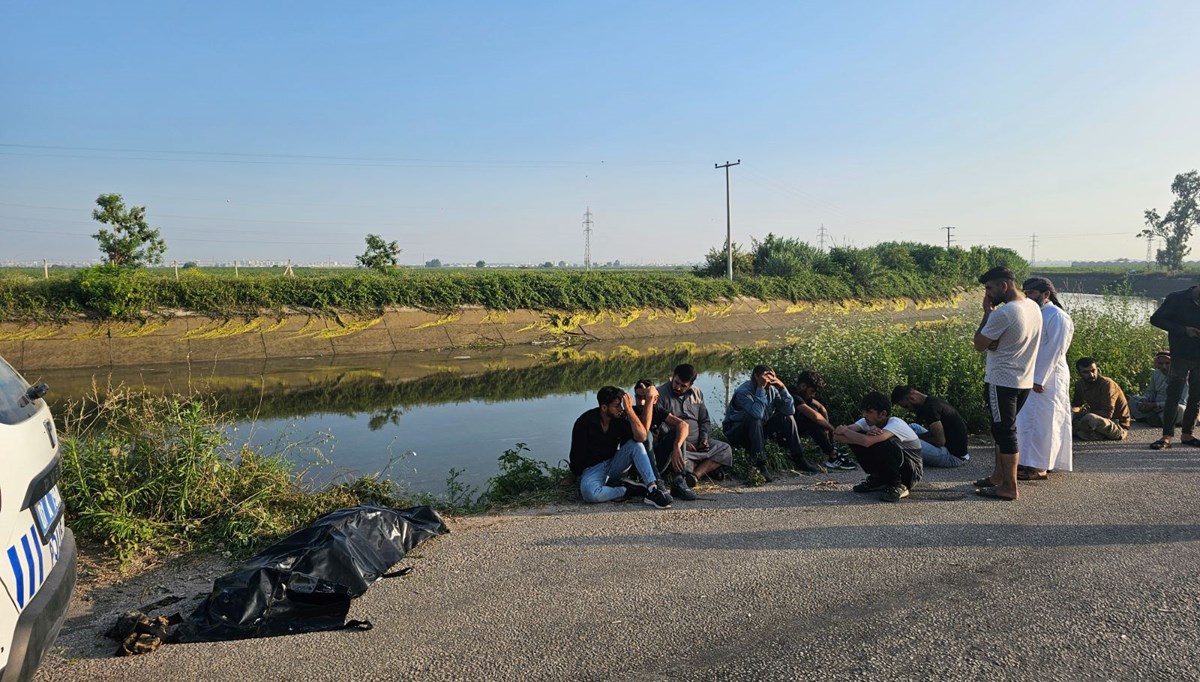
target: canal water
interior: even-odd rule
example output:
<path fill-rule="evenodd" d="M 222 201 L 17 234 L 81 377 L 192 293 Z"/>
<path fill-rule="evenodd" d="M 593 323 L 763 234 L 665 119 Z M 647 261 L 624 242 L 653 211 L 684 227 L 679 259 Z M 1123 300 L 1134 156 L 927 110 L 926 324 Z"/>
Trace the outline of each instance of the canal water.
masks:
<path fill-rule="evenodd" d="M 578 415 L 596 405 L 595 392 L 600 386 L 615 385 L 629 390 L 641 377 L 666 382 L 677 364 L 690 361 L 701 372 L 696 384 L 704 393 L 714 423 L 720 424 L 732 390 L 748 377 L 732 356 L 737 348 L 786 344 L 786 337 L 740 334 L 697 337 L 686 343 L 649 339 L 639 342 L 599 343 L 565 349 L 530 347 L 253 361 L 98 370 L 49 370 L 26 377 L 32 382 L 47 381 L 57 401 L 80 397 L 95 389 L 121 385 L 156 392 L 212 396 L 235 418 L 229 439 L 274 451 L 286 448 L 289 456 L 317 484 L 384 470 L 414 490 L 441 492 L 451 469 L 461 470 L 459 481 L 482 488 L 498 470 L 497 458 L 507 449 L 524 442 L 529 456 L 555 465 L 567 458 L 572 424 Z M 1157 302 L 1146 298 L 1120 302 L 1132 319 L 1149 317 Z M 1063 297 L 1068 309 L 1113 305 L 1099 296 L 1068 294 Z"/>

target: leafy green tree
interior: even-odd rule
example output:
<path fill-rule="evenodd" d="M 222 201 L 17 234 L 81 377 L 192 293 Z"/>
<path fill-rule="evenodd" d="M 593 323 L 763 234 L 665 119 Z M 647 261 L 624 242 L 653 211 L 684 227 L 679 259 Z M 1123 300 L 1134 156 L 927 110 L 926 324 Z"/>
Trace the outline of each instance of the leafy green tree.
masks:
<path fill-rule="evenodd" d="M 442 267 L 442 263 L 441 263 L 440 259 L 435 258 L 435 259 L 428 260 L 424 263 L 426 268 L 438 268 Z"/>
<path fill-rule="evenodd" d="M 1177 198 L 1165 216 L 1160 216 L 1156 209 L 1149 209 L 1144 212 L 1146 228 L 1139 233 L 1139 237 L 1156 237 L 1163 240 L 1164 247 L 1158 250 L 1156 256 L 1157 262 L 1172 271 L 1181 270 L 1184 258 L 1191 252 L 1189 242 L 1194 230 L 1200 222 L 1200 206 L 1197 201 L 1200 196 L 1200 173 L 1194 169 L 1189 172 L 1176 175 L 1170 188 Z"/>
<path fill-rule="evenodd" d="M 487 265 L 486 264 L 484 260 L 478 260 L 475 265 L 476 268 L 483 268 Z"/>
<path fill-rule="evenodd" d="M 385 272 L 397 266 L 398 262 L 398 256 L 401 250 L 396 241 L 386 242 L 380 235 L 368 234 L 365 239 L 366 245 L 366 251 L 355 258 L 359 266 L 372 269 L 381 272 Z"/>
<path fill-rule="evenodd" d="M 722 246 L 711 248 L 705 258 L 705 263 L 695 268 L 695 274 L 708 277 L 725 277 L 727 273 L 727 256 L 724 244 Z M 738 243 L 734 242 L 732 249 L 734 278 L 751 277 L 754 273 L 754 254 L 743 249 Z"/>
<path fill-rule="evenodd" d="M 98 242 L 108 264 L 116 266 L 138 267 L 143 265 L 160 263 L 167 248 L 158 228 L 150 227 L 145 218 L 145 207 L 134 207 L 126 208 L 121 194 L 109 194 L 99 195 L 95 203 L 100 207 L 92 211 L 93 220 L 112 227 L 112 231 L 102 228 L 93 236 Z"/>

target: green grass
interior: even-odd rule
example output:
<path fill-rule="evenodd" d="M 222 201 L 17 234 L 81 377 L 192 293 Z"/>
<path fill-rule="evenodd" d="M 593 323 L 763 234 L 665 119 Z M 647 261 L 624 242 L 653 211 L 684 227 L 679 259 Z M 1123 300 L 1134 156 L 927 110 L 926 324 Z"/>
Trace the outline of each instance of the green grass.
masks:
<path fill-rule="evenodd" d="M 779 349 L 742 351 L 740 363 L 745 369 L 761 362 L 771 365 L 785 381 L 793 381 L 801 369 L 815 369 L 825 377 L 828 385 L 821 397 L 836 423 L 848 423 L 861 417 L 857 406 L 862 396 L 875 389 L 889 395 L 896 385 L 911 384 L 924 392 L 945 398 L 959 409 L 972 432 L 986 433 L 989 421 L 982 401 L 984 354 L 974 350 L 972 342 L 977 322 L 972 316 L 910 326 L 900 325 L 829 325 L 804 336 L 798 343 Z M 1073 368 L 1074 360 L 1084 355 L 1095 358 L 1103 374 L 1114 379 L 1130 395 L 1142 392 L 1148 380 L 1154 352 L 1166 346 L 1166 333 L 1152 326 L 1129 297 L 1109 296 L 1099 308 L 1070 310 L 1075 324 L 1075 336 L 1068 353 L 1068 364 Z"/>

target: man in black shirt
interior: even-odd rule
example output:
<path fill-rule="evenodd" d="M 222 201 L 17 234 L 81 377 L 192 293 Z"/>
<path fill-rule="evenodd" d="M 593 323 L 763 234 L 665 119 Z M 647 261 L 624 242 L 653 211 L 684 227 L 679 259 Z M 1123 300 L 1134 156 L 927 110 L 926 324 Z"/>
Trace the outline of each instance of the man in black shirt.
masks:
<path fill-rule="evenodd" d="M 1170 293 L 1149 320 L 1152 325 L 1167 331 L 1171 360 L 1163 417 L 1163 437 L 1151 445 L 1152 449 L 1162 449 L 1169 446 L 1174 434 L 1174 426 L 1177 420 L 1177 412 L 1185 381 L 1188 387 L 1188 395 L 1181 423 L 1181 444 L 1200 446 L 1200 439 L 1196 439 L 1193 434 L 1200 408 L 1200 286 L 1193 286 L 1188 289 Z"/>
<path fill-rule="evenodd" d="M 670 480 L 670 497 L 690 501 L 696 500 L 696 496 L 691 490 L 684 477 L 686 472 L 684 449 L 690 430 L 689 424 L 669 411 L 663 402 L 657 388 L 652 379 L 641 379 L 635 387 L 635 413 L 649 433 L 654 434 L 653 451 L 655 468 Z"/>
<path fill-rule="evenodd" d="M 621 501 L 633 492 L 634 485 L 621 480 L 631 465 L 636 467 L 642 480 L 646 482 L 644 501 L 648 504 L 661 508 L 669 507 L 671 502 L 655 483 L 656 477 L 644 444 L 647 439 L 647 430 L 633 410 L 632 400 L 626 392 L 614 386 L 604 386 L 597 394 L 598 407 L 587 411 L 578 418 L 573 426 L 569 463 L 572 473 L 579 477 L 581 495 L 586 502 Z"/>
<path fill-rule="evenodd" d="M 806 369 L 799 373 L 796 383 L 788 388 L 795 402 L 795 419 L 799 433 L 810 437 L 826 457 L 826 469 L 854 470 L 858 467 L 850 458 L 837 452 L 830 438 L 835 428 L 830 422 L 827 408 L 817 400 L 817 394 L 827 386 L 823 376 L 814 370 Z"/>
<path fill-rule="evenodd" d="M 941 398 L 924 394 L 911 386 L 896 386 L 892 394 L 892 402 L 915 414 L 917 422 L 910 424 L 921 440 L 922 463 L 927 466 L 948 468 L 961 467 L 971 459 L 968 450 L 968 431 L 964 420 L 954 407 Z"/>

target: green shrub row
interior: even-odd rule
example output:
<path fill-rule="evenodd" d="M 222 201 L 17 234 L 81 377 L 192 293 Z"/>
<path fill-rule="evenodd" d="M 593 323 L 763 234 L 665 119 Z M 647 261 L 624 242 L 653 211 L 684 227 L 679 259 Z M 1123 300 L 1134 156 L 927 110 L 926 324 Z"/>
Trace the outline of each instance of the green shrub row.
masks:
<path fill-rule="evenodd" d="M 922 252 L 941 250 L 947 259 L 954 255 L 957 269 L 941 270 L 910 258 L 881 259 L 876 250 L 836 249 L 827 257 L 843 264 L 834 269 L 789 271 L 788 276 L 758 276 L 729 281 L 719 278 L 662 273 L 501 271 L 433 273 L 400 270 L 383 274 L 364 271 L 297 277 L 258 274 L 250 276 L 211 275 L 195 269 L 184 270 L 179 277 L 154 271 L 97 266 L 74 271 L 69 277 L 44 280 L 25 275 L 0 275 L 0 320 L 50 320 L 75 313 L 106 319 L 133 319 L 180 309 L 215 316 L 252 315 L 265 310 L 302 309 L 364 313 L 377 312 L 391 305 L 442 311 L 473 305 L 499 310 L 518 309 L 588 311 L 645 308 L 686 308 L 693 304 L 744 296 L 765 300 L 813 301 L 887 297 L 947 298 L 963 288 L 976 286 L 975 277 L 993 262 L 1005 262 L 1022 276 L 1027 269 L 1021 259 L 1009 250 L 949 249 L 919 245 Z"/>

